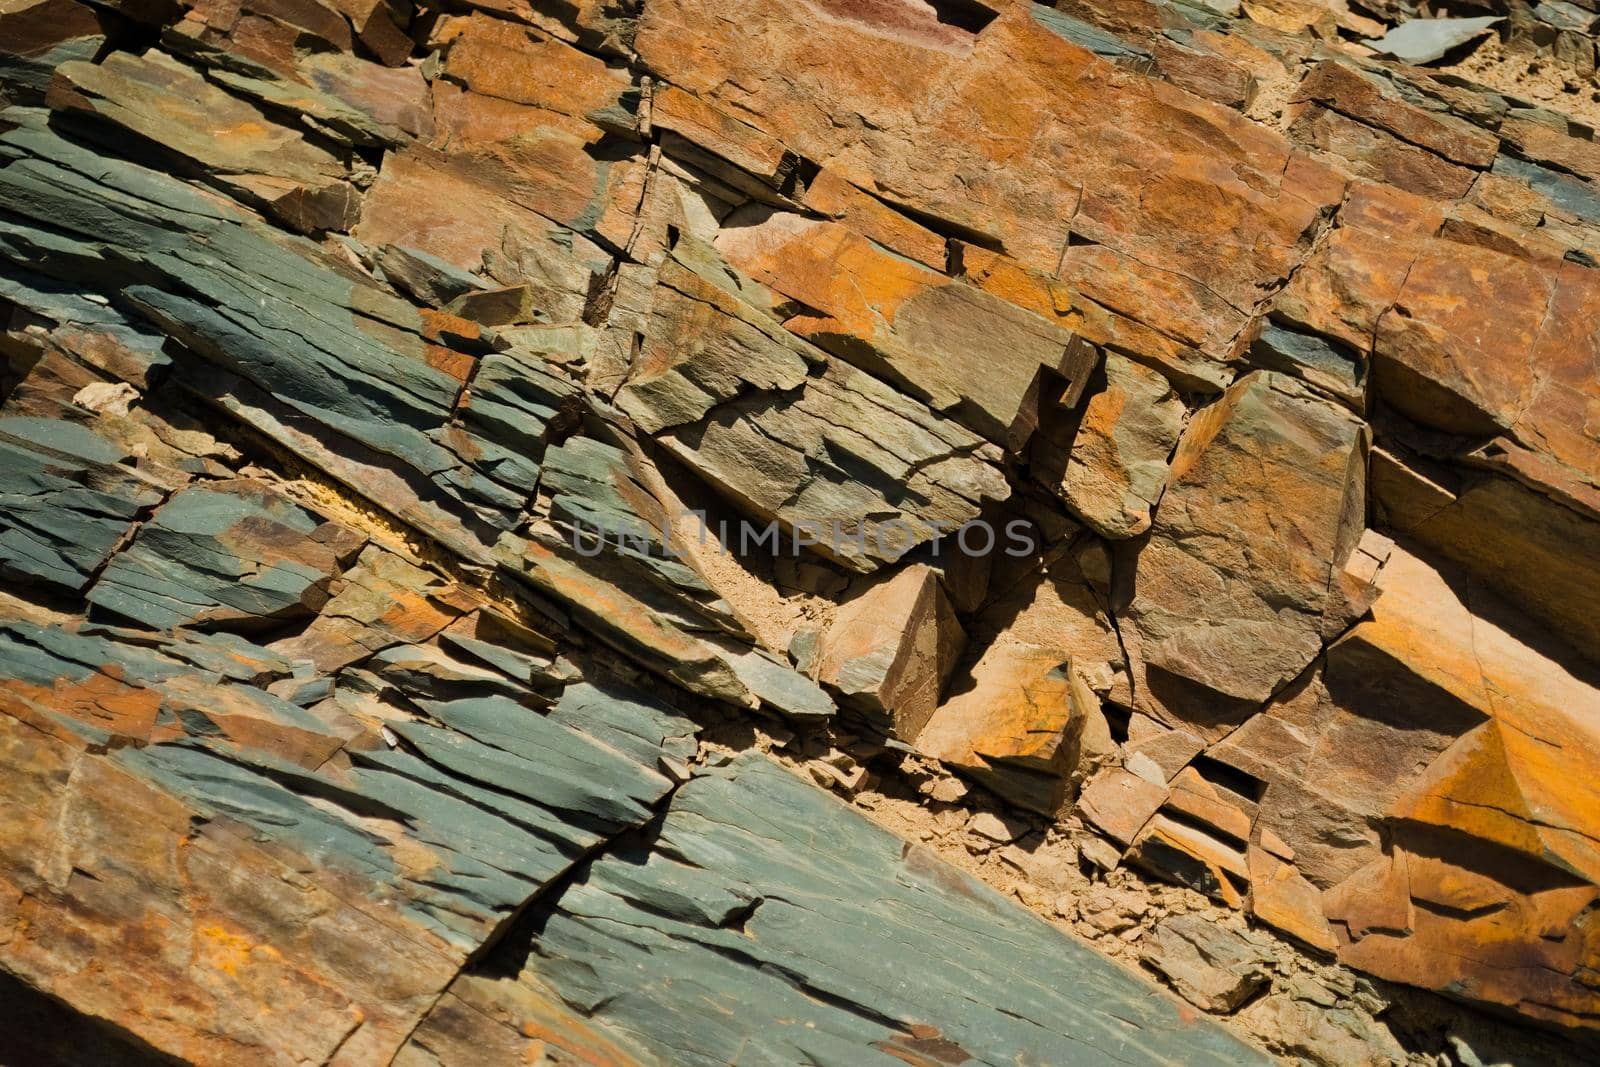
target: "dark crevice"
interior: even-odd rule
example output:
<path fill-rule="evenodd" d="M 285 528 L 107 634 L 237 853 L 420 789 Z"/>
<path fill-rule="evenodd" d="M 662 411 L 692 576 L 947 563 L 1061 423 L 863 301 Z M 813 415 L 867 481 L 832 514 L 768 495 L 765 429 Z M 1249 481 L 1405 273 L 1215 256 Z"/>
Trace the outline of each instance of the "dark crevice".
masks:
<path fill-rule="evenodd" d="M 948 241 L 959 241 L 1002 254 L 1006 251 L 1003 242 L 1000 238 L 906 204 L 885 193 L 873 194 L 886 205 Z"/>
<path fill-rule="evenodd" d="M 805 192 L 821 172 L 821 166 L 810 159 L 795 155 L 792 164 L 784 171 L 780 189 L 783 194 L 797 200 L 804 196 Z"/>
<path fill-rule="evenodd" d="M 1213 785 L 1217 786 L 1253 803 L 1259 803 L 1264 795 L 1267 783 L 1255 776 L 1207 755 L 1202 754 L 1195 757 L 1190 764 L 1202 778 Z"/>
<path fill-rule="evenodd" d="M 1125 745 L 1129 739 L 1133 711 L 1118 704 L 1107 703 L 1102 706 L 1102 714 L 1107 724 L 1111 738 L 1117 745 Z"/>
<path fill-rule="evenodd" d="M 548 882 L 496 931 L 495 936 L 486 940 L 463 967 L 462 972 L 493 979 L 517 979 L 527 968 L 535 944 L 558 909 L 557 904 L 573 886 L 587 882 L 594 861 L 607 854 L 642 865 L 647 857 L 657 850 L 655 845 L 675 789 L 657 803 L 658 814 L 644 825 L 616 835 L 598 845 L 584 860 Z"/>
<path fill-rule="evenodd" d="M 55 997 L 4 971 L 0 971 L 0 1063 L 12 1067 L 79 1067 L 84 1064 L 101 1064 L 119 1067 L 170 1067 L 184 1062 L 159 1051 L 134 1034 L 106 1020 L 78 1012 Z"/>
<path fill-rule="evenodd" d="M 932 8 L 938 21 L 943 24 L 958 28 L 975 35 L 981 33 L 997 16 L 999 12 L 972 0 L 924 0 L 928 7 Z"/>

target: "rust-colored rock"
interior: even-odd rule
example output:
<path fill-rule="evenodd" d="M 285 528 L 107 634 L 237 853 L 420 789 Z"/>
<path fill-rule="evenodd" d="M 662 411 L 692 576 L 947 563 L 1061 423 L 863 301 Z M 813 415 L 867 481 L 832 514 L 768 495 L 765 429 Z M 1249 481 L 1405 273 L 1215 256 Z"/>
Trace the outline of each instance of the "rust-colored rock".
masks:
<path fill-rule="evenodd" d="M 1123 71 L 1056 34 L 1038 8 L 1008 6 L 976 37 L 942 25 L 908 30 L 875 5 L 819 21 L 790 6 L 769 2 L 700 6 L 666 0 L 647 5 L 636 42 L 643 60 L 682 88 L 750 116 L 792 151 L 829 166 L 868 192 L 996 241 L 1026 266 L 1053 273 L 1072 233 L 1208 286 L 1235 307 L 1248 308 L 1290 270 L 1321 211 L 1339 200 L 1342 183 L 1321 167 L 1293 157 L 1285 141 L 1229 110 Z M 879 72 L 890 68 L 903 72 L 895 94 L 879 92 Z"/>
<path fill-rule="evenodd" d="M 1323 909 L 1322 894 L 1289 863 L 1261 848 L 1253 846 L 1247 852 L 1252 912 L 1266 924 L 1315 949 L 1331 953 L 1337 946 L 1337 941 Z"/>
<path fill-rule="evenodd" d="M 1117 355 L 1109 355 L 1104 364 L 1105 386 L 1084 402 L 1081 418 L 1063 420 L 1056 433 L 1051 425 L 1033 448 L 1033 461 L 1041 476 L 1059 480 L 1057 491 L 1072 512 L 1102 536 L 1116 540 L 1135 536 L 1149 529 L 1151 510 L 1165 490 L 1169 461 L 1188 411 L 1165 378 Z"/>
<path fill-rule="evenodd" d="M 1512 80 L 1519 62 L 1582 85 L 1597 56 L 1592 0 L 1512 4 L 1502 23 L 1340 0 L 571 0 L 466 0 L 0 0 L 0 930 L 0 1060 L 438 1066 L 514 1063 L 1145 1063 L 1582 1062 L 1600 1024 L 1600 690 L 1600 162 L 1593 100 Z"/>
<path fill-rule="evenodd" d="M 861 703 L 868 711 L 889 717 L 894 735 L 909 741 L 918 737 L 939 704 L 943 686 L 965 646 L 965 636 L 935 571 L 923 564 L 907 567 L 892 579 L 841 606 L 818 641 L 811 672 L 828 686 Z"/>
<path fill-rule="evenodd" d="M 1192 416 L 1174 456 L 1171 475 L 1147 543 L 1140 552 L 1130 617 L 1137 627 L 1141 704 L 1169 720 L 1210 731 L 1251 711 L 1305 669 L 1354 614 L 1335 580 L 1356 547 L 1364 513 L 1366 429 L 1359 420 L 1277 373 L 1256 372 L 1240 380 L 1219 401 Z"/>
<path fill-rule="evenodd" d="M 138 59 L 119 52 L 100 65 L 74 61 L 60 66 L 50 93 L 53 108 L 85 113 L 174 157 L 180 167 L 199 170 L 245 198 L 264 204 L 294 230 L 348 229 L 359 215 L 356 194 L 346 181 L 347 171 L 337 158 L 293 130 L 272 123 L 260 111 L 209 84 L 197 73 L 157 52 Z"/>
<path fill-rule="evenodd" d="M 787 327 L 871 373 L 884 377 L 990 440 L 1016 451 L 1027 443 L 1043 414 L 1057 407 L 1074 408 L 1085 387 L 1096 358 L 1089 347 L 1056 324 L 1023 313 L 988 294 L 885 251 L 841 224 L 813 221 L 797 215 L 776 214 L 757 224 L 729 229 L 718 238 L 717 248 L 734 266 L 809 309 L 787 319 Z"/>

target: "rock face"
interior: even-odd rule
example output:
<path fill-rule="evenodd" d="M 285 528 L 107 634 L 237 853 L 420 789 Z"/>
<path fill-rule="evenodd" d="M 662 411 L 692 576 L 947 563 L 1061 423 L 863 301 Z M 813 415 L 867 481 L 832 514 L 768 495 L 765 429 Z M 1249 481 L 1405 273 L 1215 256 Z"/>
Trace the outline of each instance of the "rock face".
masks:
<path fill-rule="evenodd" d="M 310 514 L 261 485 L 221 481 L 213 485 L 185 487 L 172 495 L 139 529 L 133 541 L 113 558 L 85 597 L 90 604 L 127 619 L 165 629 L 314 615 L 329 599 L 330 584 L 366 539 L 333 523 L 318 523 Z"/>
<path fill-rule="evenodd" d="M 1080 992 L 1082 946 L 1055 937 L 1040 943 L 1044 928 L 991 893 L 841 807 L 817 791 L 758 757 L 747 757 L 695 779 L 675 795 L 650 855 L 621 850 L 594 863 L 550 908 L 517 980 L 524 985 L 546 985 L 602 1022 L 638 1035 L 641 1045 L 664 1060 L 718 1065 L 751 1053 L 787 1063 L 850 1049 L 885 1063 L 932 1056 L 998 1063 L 1071 1056 L 1076 1048 L 1111 1048 L 1145 1062 L 1225 1063 L 1247 1051 L 1231 1039 L 1182 1018 L 1177 1010 L 1131 1034 L 1102 1006 L 1139 996 L 1139 980 L 1120 970 L 1099 970 L 1090 994 Z M 950 951 L 975 958 L 1001 952 L 983 988 L 985 968 L 950 968 L 945 962 Z M 817 834 L 839 842 L 833 855 L 812 850 L 806 843 Z M 927 976 L 913 987 L 890 978 L 907 972 Z M 858 1009 L 863 993 L 872 996 L 870 1014 Z M 687 973 L 699 976 L 692 987 L 678 980 Z"/>
<path fill-rule="evenodd" d="M 1093 364 L 1092 350 L 1061 327 L 1024 312 L 982 290 L 874 246 L 870 239 L 838 223 L 813 221 L 794 214 L 775 214 L 760 223 L 724 230 L 717 247 L 738 268 L 809 309 L 787 321 L 787 327 L 892 382 L 985 437 L 1017 451 L 1028 442 L 1044 408 L 1076 406 Z"/>
<path fill-rule="evenodd" d="M 1110 354 L 1104 364 L 1105 385 L 1086 400 L 1078 417 L 1047 423 L 1045 433 L 1035 442 L 1032 461 L 1074 515 L 1103 537 L 1117 541 L 1138 535 L 1149 529 L 1153 507 L 1160 499 L 1169 478 L 1168 464 L 1183 427 L 1188 410 L 1166 378 L 1122 356 Z"/>
<path fill-rule="evenodd" d="M 1219 399 L 1193 416 L 1178 444 L 1157 518 L 1139 555 L 1128 614 L 1136 634 L 1143 709 L 1174 724 L 1199 724 L 1235 706 L 1254 710 L 1307 667 L 1331 638 L 1365 607 L 1364 590 L 1355 591 L 1353 605 L 1339 577 L 1363 529 L 1367 429 L 1359 419 L 1277 372 L 1255 372 L 1239 380 Z"/>
<path fill-rule="evenodd" d="M 0 0 L 0 1002 L 0 1059 L 218 1064 L 1053 1063 L 1444 1062 L 1435 1035 L 1373 1029 L 1367 974 L 1588 1041 L 1600 1027 L 1600 269 L 1600 159 L 1580 94 L 1568 114 L 1433 68 L 1478 41 L 1592 78 L 1599 18 L 1555 0 L 1454 27 L 1388 3 L 909 0 L 660 0 L 419 6 L 387 0 Z M 1149 877 L 1184 906 L 1132 919 L 1112 891 Z M 1045 898 L 1052 863 L 1106 890 L 1082 902 Z M 1061 929 L 1072 919 L 1146 969 L 1132 974 Z M 1327 979 L 1286 986 L 1279 934 Z"/>

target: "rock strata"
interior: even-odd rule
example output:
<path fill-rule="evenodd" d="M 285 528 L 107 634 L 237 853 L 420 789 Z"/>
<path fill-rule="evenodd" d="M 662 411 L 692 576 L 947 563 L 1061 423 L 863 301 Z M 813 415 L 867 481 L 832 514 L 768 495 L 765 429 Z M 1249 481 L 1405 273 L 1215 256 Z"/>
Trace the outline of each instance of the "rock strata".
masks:
<path fill-rule="evenodd" d="M 404 3 L 399 0 L 0 0 L 0 1002 L 0 1060 L 442 1066 L 488 1063 L 1394 1063 L 1495 1062 L 1502 1048 L 1580 1049 L 1600 1030 L 1600 332 L 1600 161 L 1591 81 L 1600 16 L 1563 0 L 1462 11 L 1336 0 L 799 0 Z M 1507 55 L 1541 65 L 1525 87 L 1474 80 Z"/>

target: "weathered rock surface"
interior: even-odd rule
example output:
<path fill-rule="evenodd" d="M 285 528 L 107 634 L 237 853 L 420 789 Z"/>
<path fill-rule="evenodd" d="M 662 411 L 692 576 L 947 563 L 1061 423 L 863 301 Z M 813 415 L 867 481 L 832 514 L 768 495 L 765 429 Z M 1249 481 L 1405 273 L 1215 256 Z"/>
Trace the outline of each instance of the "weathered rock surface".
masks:
<path fill-rule="evenodd" d="M 1220 400 L 1192 416 L 1174 455 L 1169 482 L 1147 544 L 1140 550 L 1128 614 L 1136 634 L 1141 706 L 1155 714 L 1217 730 L 1231 717 L 1247 714 L 1297 676 L 1366 604 L 1349 602 L 1338 580 L 1359 539 L 1365 508 L 1365 463 L 1368 431 L 1358 419 L 1275 372 L 1255 372 L 1238 381 Z"/>
<path fill-rule="evenodd" d="M 776 213 L 756 224 L 729 227 L 718 239 L 717 248 L 736 267 L 808 309 L 786 320 L 786 327 L 896 385 L 983 436 L 1016 452 L 1026 445 L 1042 416 L 1057 406 L 1075 407 L 1093 367 L 1092 349 L 1060 327 L 940 273 L 873 246 L 871 240 L 842 225 Z"/>
<path fill-rule="evenodd" d="M 1600 163 L 1589 100 L 1600 18 L 1578 3 L 1514 4 L 1463 27 L 1402 5 L 1258 0 L 476 2 L 434 8 L 389 0 L 0 0 L 0 1001 L 0 1060 L 348 1064 L 841 1062 L 994 1063 L 1488 1062 L 1485 1008 L 1589 1041 L 1600 1026 L 1600 768 Z M 1486 51 L 1568 71 L 1570 92 L 1485 87 L 1453 61 L 1488 36 Z M 1453 1027 L 1386 1026 L 1381 978 L 1471 1002 Z M 1061 931 L 1064 925 L 1144 969 L 1132 974 Z M 1121 895 L 1141 878 L 1169 883 L 1140 904 Z"/>
<path fill-rule="evenodd" d="M 113 444 L 82 426 L 39 418 L 13 417 L 0 419 L 0 454 L 3 458 L 0 499 L 5 509 L 0 520 L 0 570 L 13 580 L 42 582 L 75 593 L 81 593 L 141 516 L 164 499 L 164 488 L 121 462 L 128 457 Z"/>
<path fill-rule="evenodd" d="M 1169 463 L 1188 411 L 1166 378 L 1114 353 L 1106 358 L 1104 369 L 1105 385 L 1084 403 L 1080 418 L 1060 421 L 1059 429 L 1048 424 L 1043 438 L 1035 445 L 1032 460 L 1042 480 L 1047 478 L 1071 511 L 1102 536 L 1116 541 L 1141 534 L 1149 528 L 1151 511 L 1166 486 Z"/>
<path fill-rule="evenodd" d="M 1413 558 L 1401 555 L 1386 568 L 1381 606 L 1347 638 L 1363 666 L 1378 657 L 1411 664 L 1412 685 L 1476 720 L 1418 773 L 1409 774 L 1383 814 L 1395 837 L 1380 856 L 1329 892 L 1326 910 L 1342 935 L 1340 954 L 1378 973 L 1427 985 L 1468 984 L 1481 998 L 1562 1023 L 1580 1023 L 1600 1006 L 1586 976 L 1594 951 L 1584 916 L 1600 890 L 1600 859 L 1595 852 L 1597 804 L 1592 771 L 1600 697 L 1596 690 L 1485 619 L 1474 616 L 1437 574 Z M 1377 917 L 1397 914 L 1406 920 L 1393 926 Z"/>
<path fill-rule="evenodd" d="M 977 778 L 1016 805 L 1053 815 L 1066 799 L 1068 786 L 1111 745 L 1101 713 L 1101 693 L 1115 698 L 1126 694 L 1126 674 L 1115 631 L 1083 574 L 1080 560 L 1064 554 L 1021 576 L 1012 589 L 994 597 L 974 619 L 972 649 L 948 686 L 945 698 L 913 742 L 917 750 L 944 761 Z"/>
<path fill-rule="evenodd" d="M 649 337 L 617 399 L 618 406 L 685 463 L 755 517 L 778 523 L 786 540 L 862 570 L 871 570 L 979 516 L 985 502 L 1004 500 L 1010 491 L 999 470 L 1000 449 L 865 373 L 787 335 L 771 312 L 779 300 L 753 284 L 727 274 L 709 249 L 692 248 L 663 262 L 651 306 Z"/>
<path fill-rule="evenodd" d="M 1261 948 L 1246 938 L 1182 916 L 1165 921 L 1159 928 L 1155 944 L 1145 957 L 1147 963 L 1167 976 L 1184 998 L 1206 1011 L 1220 1013 L 1233 1011 L 1262 988 L 1268 979 Z"/>
<path fill-rule="evenodd" d="M 951 871 L 759 757 L 747 756 L 698 778 L 675 794 L 652 851 L 622 850 L 593 864 L 566 892 L 551 900 L 519 980 L 549 983 L 567 1003 L 636 1037 L 653 1054 L 679 1062 L 716 1064 L 749 1054 L 789 1062 L 844 1053 L 884 1064 L 929 1057 L 992 1063 L 1116 1055 L 1156 1063 L 1177 1055 L 1186 1063 L 1249 1061 L 1251 1052 L 1164 1003 L 1133 1032 L 1107 1006 L 1142 997 L 1137 980 L 1121 970 L 1082 971 L 1085 949 L 1010 908 L 986 888 Z M 820 836 L 836 842 L 827 859 L 805 843 Z M 1094 993 L 1065 995 L 1088 980 Z"/>
<path fill-rule="evenodd" d="M 861 188 L 999 244 L 1025 265 L 1054 273 L 1071 234 L 1079 234 L 1129 259 L 1162 265 L 1192 287 L 1203 263 L 1209 287 L 1236 306 L 1249 307 L 1296 256 L 1297 246 L 1321 209 L 1339 198 L 1339 181 L 1317 166 L 1293 165 L 1284 141 L 1227 110 L 1201 103 L 1158 82 L 1132 77 L 1054 31 L 1048 7 L 1007 6 L 978 34 L 938 21 L 933 12 L 904 15 L 910 25 L 897 25 L 891 13 L 842 5 L 836 16 L 817 22 L 788 6 L 768 2 L 701 8 L 679 2 L 647 4 L 635 44 L 646 64 L 715 105 L 735 107 L 802 157 L 829 163 Z M 886 97 L 874 87 L 886 66 L 906 73 L 896 93 Z M 1101 93 L 1099 79 L 1117 79 L 1121 92 Z M 1118 150 L 1085 153 L 1086 141 Z M 1169 225 L 1187 210 L 1186 227 Z"/>
<path fill-rule="evenodd" d="M 260 202 L 291 228 L 306 232 L 329 229 L 346 230 L 356 219 L 360 201 L 346 180 L 347 168 L 337 157 L 291 129 L 270 122 L 262 111 L 209 84 L 199 73 L 155 51 L 139 58 L 115 52 L 102 63 L 71 62 L 58 67 L 48 103 L 64 115 L 83 114 L 126 137 L 132 135 L 158 152 L 170 154 L 181 168 L 199 170 L 249 202 Z"/>
<path fill-rule="evenodd" d="M 332 523 L 318 523 L 311 515 L 263 486 L 224 482 L 204 487 L 192 486 L 175 493 L 140 527 L 132 543 L 114 557 L 86 596 L 90 604 L 157 629 L 315 615 L 330 597 L 330 585 L 365 539 Z"/>
<path fill-rule="evenodd" d="M 20 0 L 0 7 L 0 68 L 5 80 L 3 95 L 9 102 L 35 104 L 42 100 L 56 68 L 65 63 L 93 59 L 105 42 L 105 22 L 92 6 L 72 0 Z"/>
<path fill-rule="evenodd" d="M 808 672 L 870 712 L 889 718 L 895 736 L 915 740 L 938 705 L 943 687 L 966 644 L 965 635 L 935 571 L 925 565 L 912 565 L 893 579 L 842 606 L 817 640 Z"/>

